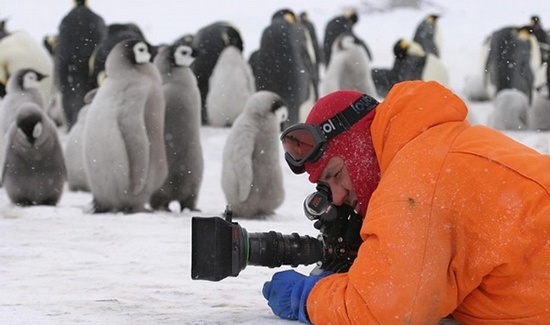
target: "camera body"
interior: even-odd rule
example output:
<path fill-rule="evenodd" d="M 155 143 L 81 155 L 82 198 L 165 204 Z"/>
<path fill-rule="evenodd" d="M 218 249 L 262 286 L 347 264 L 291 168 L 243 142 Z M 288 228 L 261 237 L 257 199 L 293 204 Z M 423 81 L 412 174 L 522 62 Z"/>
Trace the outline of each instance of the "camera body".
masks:
<path fill-rule="evenodd" d="M 249 233 L 237 223 L 232 221 L 232 213 L 229 206 L 224 213 L 224 218 L 218 217 L 203 218 L 199 217 L 192 217 L 192 254 L 191 277 L 195 280 L 202 280 L 219 281 L 228 276 L 236 276 L 248 265 L 266 266 L 272 268 L 284 265 L 296 266 L 317 263 L 321 269 L 336 272 L 346 272 L 353 262 L 362 241 L 359 234 L 362 222 L 362 218 L 349 206 L 336 206 L 332 204 L 330 189 L 327 184 L 321 183 L 317 185 L 317 191 L 308 196 L 304 202 L 304 212 L 309 219 L 315 221 L 314 227 L 320 231 L 319 237 L 301 236 L 296 233 L 286 235 L 273 231 L 267 232 Z"/>

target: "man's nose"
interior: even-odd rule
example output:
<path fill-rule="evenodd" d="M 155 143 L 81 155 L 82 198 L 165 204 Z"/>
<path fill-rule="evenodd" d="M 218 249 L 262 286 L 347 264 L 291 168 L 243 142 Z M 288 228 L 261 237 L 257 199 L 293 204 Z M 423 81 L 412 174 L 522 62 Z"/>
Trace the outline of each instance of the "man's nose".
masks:
<path fill-rule="evenodd" d="M 347 197 L 347 191 L 341 186 L 332 183 L 330 184 L 329 184 L 332 194 L 332 198 L 333 204 L 339 206 L 345 203 L 345 201 Z"/>

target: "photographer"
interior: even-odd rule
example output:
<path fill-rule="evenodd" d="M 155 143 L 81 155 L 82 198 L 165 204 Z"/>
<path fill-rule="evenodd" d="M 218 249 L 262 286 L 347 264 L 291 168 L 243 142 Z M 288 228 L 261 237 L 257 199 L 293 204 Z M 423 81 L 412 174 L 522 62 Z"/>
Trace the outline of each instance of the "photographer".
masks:
<path fill-rule="evenodd" d="M 305 123 L 289 127 L 281 136 L 288 164 L 295 173 L 308 172 L 311 183 L 326 182 L 330 186 L 334 205 L 350 205 L 364 216 L 360 235 L 363 240 L 356 259 L 347 273 L 324 273 L 306 276 L 291 270 L 276 273 L 264 286 L 263 293 L 275 314 L 281 317 L 320 324 L 434 324 L 449 315 L 462 324 L 516 323 L 543 324 L 550 322 L 550 157 L 537 152 L 488 127 L 469 125 L 466 105 L 453 92 L 434 82 L 409 81 L 396 84 L 382 103 L 378 104 L 370 97 L 354 91 L 338 91 L 317 100 Z"/>

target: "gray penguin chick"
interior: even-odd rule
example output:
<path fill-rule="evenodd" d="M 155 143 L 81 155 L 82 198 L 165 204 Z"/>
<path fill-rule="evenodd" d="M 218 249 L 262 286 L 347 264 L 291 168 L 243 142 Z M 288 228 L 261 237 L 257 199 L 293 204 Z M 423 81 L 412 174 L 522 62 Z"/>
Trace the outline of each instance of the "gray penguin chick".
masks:
<path fill-rule="evenodd" d="M 189 67 L 194 60 L 196 53 L 190 46 L 177 44 L 162 48 L 156 56 L 154 62 L 161 74 L 163 81 L 163 90 L 166 103 L 165 126 L 164 134 L 169 172 L 165 182 L 151 197 L 150 204 L 153 209 L 160 209 L 169 210 L 169 203 L 174 200 L 179 202 L 181 211 L 185 208 L 192 210 L 197 210 L 197 200 L 203 177 L 204 162 L 200 136 L 201 118 L 201 99 L 196 77 Z"/>
<path fill-rule="evenodd" d="M 55 125 L 40 107 L 34 103 L 25 103 L 19 109 L 15 121 L 8 130 L 4 165 L 2 177 L 3 185 L 10 199 L 14 204 L 23 206 L 32 205 L 56 205 L 62 194 L 66 176 L 66 171 L 62 149 Z"/>
<path fill-rule="evenodd" d="M 260 218 L 272 214 L 282 203 L 284 199 L 284 192 L 282 171 L 280 161 L 280 151 L 279 136 L 281 123 L 286 120 L 288 112 L 280 96 L 270 91 L 258 91 L 247 102 L 243 112 L 236 120 L 232 127 L 224 147 L 222 173 L 222 186 L 227 202 L 232 208 L 234 216 L 244 218 Z"/>
<path fill-rule="evenodd" d="M 157 190 L 165 181 L 168 170 L 164 140 L 164 123 L 165 105 L 160 74 L 155 66 L 149 61 L 151 56 L 149 46 L 141 40 L 130 39 L 118 43 L 108 55 L 106 63 L 106 79 L 99 88 L 88 110 L 84 134 L 84 161 L 88 181 L 93 197 L 93 212 L 98 213 L 112 211 L 121 211 L 127 213 L 143 211 L 153 192 Z"/>

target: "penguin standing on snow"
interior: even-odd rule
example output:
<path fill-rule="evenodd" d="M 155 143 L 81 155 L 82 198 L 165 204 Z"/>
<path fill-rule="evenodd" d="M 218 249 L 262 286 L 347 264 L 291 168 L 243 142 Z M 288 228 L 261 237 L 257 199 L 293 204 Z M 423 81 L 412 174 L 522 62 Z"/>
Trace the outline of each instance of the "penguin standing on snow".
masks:
<path fill-rule="evenodd" d="M 6 137 L 10 127 L 16 119 L 19 110 L 23 106 L 29 103 L 36 104 L 39 108 L 44 109 L 44 97 L 40 85 L 41 80 L 46 76 L 32 69 L 22 69 L 17 71 L 9 78 L 6 89 L 6 94 L 0 104 L 0 175 L 5 155 L 4 147 L 6 143 Z"/>
<path fill-rule="evenodd" d="M 222 186 L 227 202 L 231 207 L 235 216 L 243 218 L 260 218 L 273 213 L 282 203 L 284 199 L 284 190 L 278 139 L 280 131 L 280 123 L 286 119 L 286 109 L 280 96 L 272 92 L 266 91 L 259 91 L 250 98 L 242 114 L 236 120 L 226 141 L 223 154 L 222 179 Z"/>
<path fill-rule="evenodd" d="M 414 34 L 413 41 L 421 45 L 426 53 L 430 53 L 436 56 L 436 57 L 440 57 L 441 41 L 441 36 L 440 29 L 438 24 L 438 20 L 439 16 L 435 14 L 431 14 L 421 22 L 418 26 Z"/>
<path fill-rule="evenodd" d="M 220 55 L 225 47 L 232 45 L 239 49 L 242 53 L 243 47 L 243 41 L 238 29 L 232 25 L 226 22 L 216 22 L 199 29 L 193 37 L 192 43 L 192 47 L 198 51 L 198 55 L 191 67 L 197 78 L 199 88 L 201 95 L 201 103 L 202 107 L 201 116 L 202 124 L 208 124 L 208 119 L 206 107 L 206 99 L 209 89 L 209 80 Z"/>
<path fill-rule="evenodd" d="M 103 19 L 91 10 L 87 5 L 87 0 L 74 0 L 75 6 L 62 20 L 59 27 L 55 52 L 55 74 L 57 83 L 61 94 L 62 105 L 64 112 L 67 125 L 69 130 L 76 121 L 78 112 L 84 104 L 84 97 L 87 92 L 95 88 L 95 83 L 90 77 L 89 60 L 94 50 L 106 35 L 106 26 Z"/>
<path fill-rule="evenodd" d="M 252 70 L 239 49 L 233 46 L 228 46 L 222 52 L 217 62 L 210 78 L 209 91 L 206 98 L 206 108 L 208 117 L 209 125 L 219 127 L 230 127 L 238 116 L 243 110 L 247 100 L 254 94 L 256 89 Z"/>
<path fill-rule="evenodd" d="M 298 123 L 300 119 L 300 111 L 307 107 L 312 107 L 306 103 L 312 100 L 315 94 L 313 81 L 314 77 L 309 54 L 307 50 L 304 30 L 297 23 L 296 17 L 292 11 L 287 9 L 278 10 L 273 16 L 270 26 L 266 27 L 262 34 L 260 47 L 255 59 L 256 65 L 253 69 L 256 73 L 255 77 L 257 90 L 266 90 L 274 92 L 281 96 L 287 105 L 288 109 L 288 120 L 285 124 L 285 127 Z"/>
<path fill-rule="evenodd" d="M 356 90 L 374 96 L 376 95 L 376 90 L 373 83 L 370 70 L 370 60 L 364 48 L 361 44 L 357 37 L 350 33 L 343 33 L 338 36 L 333 44 L 332 54 L 332 58 L 326 70 L 325 75 L 321 84 L 321 96 L 341 89 Z"/>
<path fill-rule="evenodd" d="M 45 114 L 43 109 L 30 102 L 23 105 L 18 111 L 15 121 L 11 126 L 7 134 L 6 159 L 3 165 L 2 182 L 8 196 L 14 204 L 23 206 L 32 205 L 56 205 L 62 194 L 66 176 L 66 172 L 61 145 L 57 133 L 56 126 Z"/>
<path fill-rule="evenodd" d="M 197 210 L 197 200 L 203 176 L 204 165 L 202 148 L 200 136 L 201 118 L 200 94 L 195 76 L 189 67 L 195 58 L 196 53 L 190 46 L 175 44 L 169 47 L 162 47 L 153 62 L 160 72 L 163 82 L 163 88 L 166 106 L 164 135 L 168 166 L 168 175 L 164 183 L 151 197 L 150 204 L 153 209 L 161 209 L 168 210 L 170 201 L 178 201 L 180 205 L 180 211 L 187 208 L 193 211 Z"/>
<path fill-rule="evenodd" d="M 106 72 L 108 76 L 99 88 L 90 106 L 86 119 L 84 135 L 84 162 L 90 189 L 93 195 L 93 206 L 94 212 L 122 211 L 127 213 L 143 211 L 151 196 L 165 181 L 168 171 L 164 138 L 165 102 L 162 89 L 162 80 L 158 70 L 150 61 L 151 55 L 147 44 L 140 40 L 131 39 L 117 44 L 109 54 L 106 63 Z"/>
<path fill-rule="evenodd" d="M 71 191 L 82 191 L 89 192 L 90 190 L 84 165 L 83 140 L 86 118 L 89 107 L 94 97 L 97 92 L 97 88 L 87 93 L 84 99 L 85 106 L 80 109 L 77 120 L 75 124 L 68 133 L 65 140 L 64 152 L 67 171 L 67 178 L 68 186 Z"/>
<path fill-rule="evenodd" d="M 492 33 L 488 41 L 489 49 L 485 68 L 487 89 L 490 98 L 494 98 L 497 93 L 504 89 L 516 89 L 522 91 L 531 100 L 532 93 L 535 79 L 535 71 L 539 71 L 541 64 L 540 50 L 530 27 L 506 27 Z"/>

